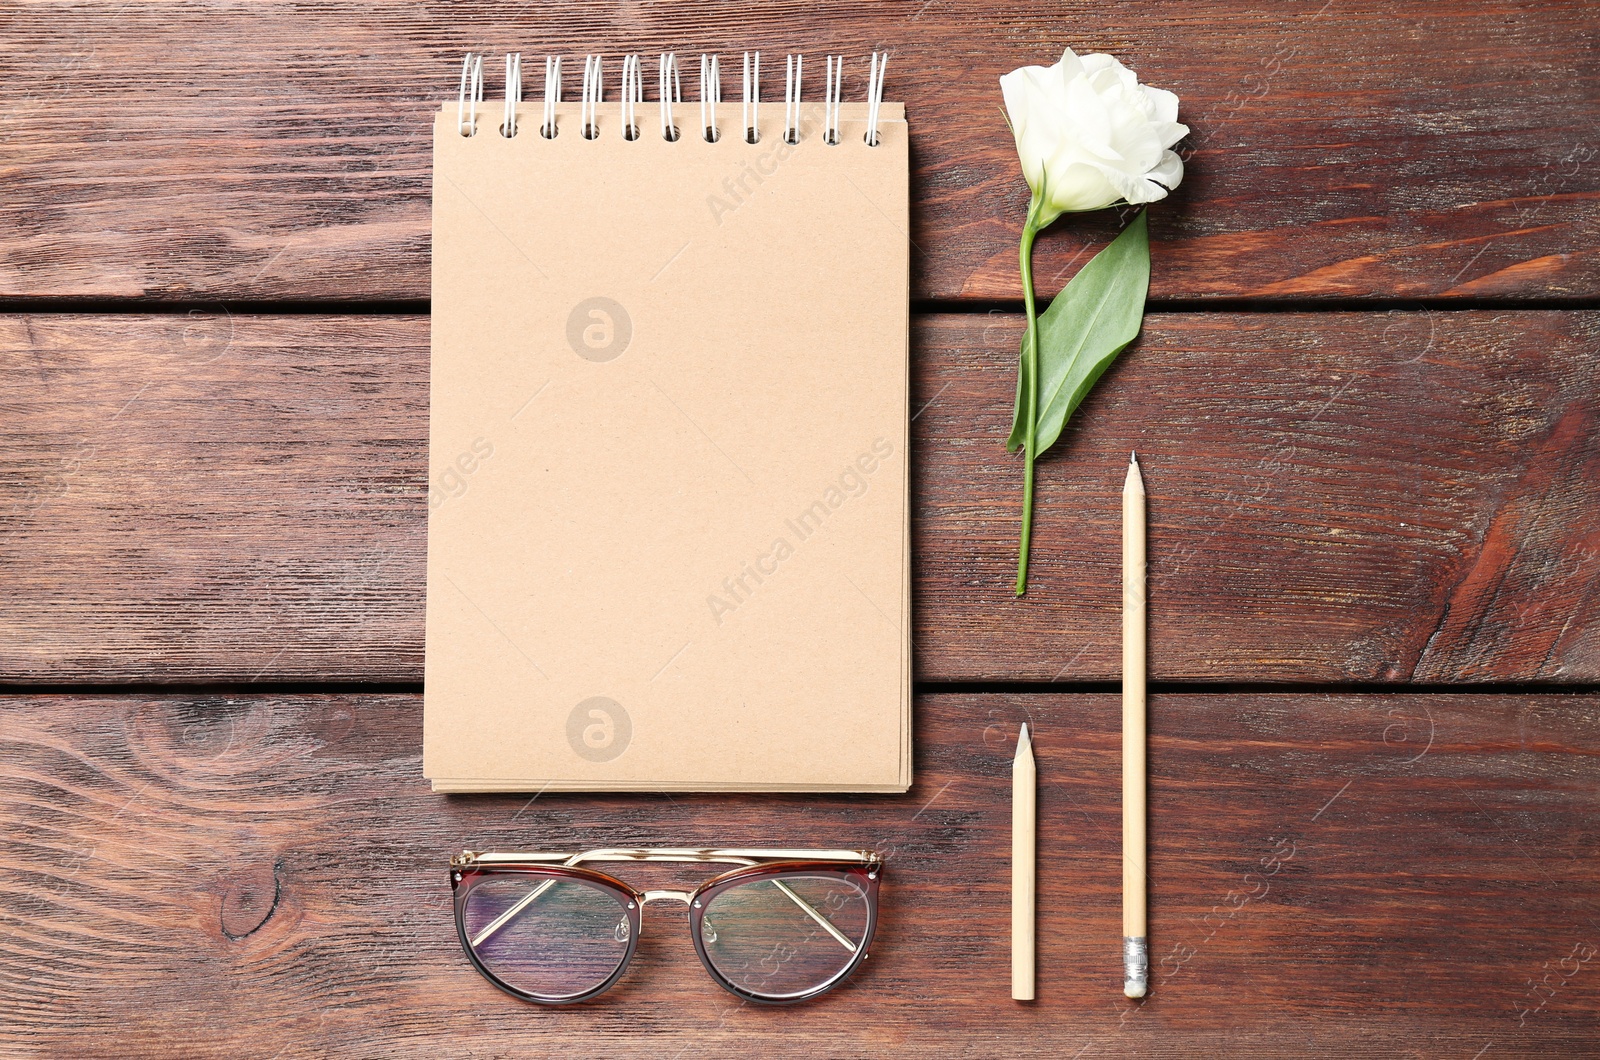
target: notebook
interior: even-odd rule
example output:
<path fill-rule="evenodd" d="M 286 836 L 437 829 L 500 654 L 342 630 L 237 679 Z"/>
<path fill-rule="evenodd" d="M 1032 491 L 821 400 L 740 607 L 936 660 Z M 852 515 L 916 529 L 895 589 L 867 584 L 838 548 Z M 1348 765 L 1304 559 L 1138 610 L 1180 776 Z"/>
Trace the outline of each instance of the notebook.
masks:
<path fill-rule="evenodd" d="M 460 98 L 441 107 L 434 128 L 431 395 L 424 772 L 436 791 L 905 791 L 911 780 L 907 433 L 908 261 L 907 129 L 902 105 L 881 101 L 881 67 L 858 62 L 857 84 L 871 83 L 867 102 L 845 102 L 843 62 L 786 61 L 784 102 L 759 102 L 762 76 L 746 56 L 738 101 L 720 101 L 720 64 L 702 58 L 702 100 L 683 101 L 675 59 L 661 56 L 655 81 L 668 100 L 643 101 L 643 62 L 587 59 L 579 98 L 560 98 L 561 70 L 547 59 L 545 100 L 521 102 L 519 59 L 508 59 L 508 102 L 481 102 L 481 69 L 468 60 Z M 807 78 L 823 81 L 822 101 L 802 101 Z"/>

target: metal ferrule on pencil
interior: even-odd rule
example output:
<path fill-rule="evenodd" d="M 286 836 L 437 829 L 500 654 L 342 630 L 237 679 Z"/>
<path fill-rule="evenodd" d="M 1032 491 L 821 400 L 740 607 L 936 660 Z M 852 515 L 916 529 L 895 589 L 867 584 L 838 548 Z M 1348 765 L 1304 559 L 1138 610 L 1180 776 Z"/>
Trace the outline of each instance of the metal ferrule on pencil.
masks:
<path fill-rule="evenodd" d="M 1125 980 L 1124 985 L 1125 996 L 1132 998 L 1144 998 L 1148 988 L 1148 942 L 1146 937 L 1125 937 L 1123 941 L 1124 969 Z"/>

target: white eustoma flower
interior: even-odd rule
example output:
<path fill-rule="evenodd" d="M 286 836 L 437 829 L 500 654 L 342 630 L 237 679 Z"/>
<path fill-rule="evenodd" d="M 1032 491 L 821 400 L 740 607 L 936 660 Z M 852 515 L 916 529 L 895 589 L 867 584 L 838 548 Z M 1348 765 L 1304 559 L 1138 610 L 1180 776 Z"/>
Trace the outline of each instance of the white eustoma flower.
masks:
<path fill-rule="evenodd" d="M 1170 148 L 1190 131 L 1177 121 L 1179 99 L 1174 93 L 1140 84 L 1135 74 L 1110 55 L 1092 54 L 1080 57 L 1068 49 L 1054 67 L 1025 66 L 999 79 L 1026 180 L 1040 202 L 1039 227 L 1046 226 L 1062 213 L 1096 210 L 1123 201 L 1135 205 L 1160 200 L 1183 179 L 1183 161 Z"/>

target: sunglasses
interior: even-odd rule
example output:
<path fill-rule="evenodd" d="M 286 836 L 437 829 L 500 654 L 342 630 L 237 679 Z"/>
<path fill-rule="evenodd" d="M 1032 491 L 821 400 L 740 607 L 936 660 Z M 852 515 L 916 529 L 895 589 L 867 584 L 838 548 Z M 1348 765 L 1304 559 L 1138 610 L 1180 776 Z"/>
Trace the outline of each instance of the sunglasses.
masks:
<path fill-rule="evenodd" d="M 867 958 L 877 919 L 877 897 L 883 862 L 878 854 L 862 851 L 713 849 L 615 849 L 576 853 L 461 853 L 450 860 L 457 933 L 471 963 L 493 984 L 513 996 L 544 1004 L 569 1004 L 594 998 L 619 980 L 637 948 L 645 904 L 661 901 L 683 902 L 696 951 L 712 978 L 731 993 L 751 1001 L 778 1005 L 803 1001 L 831 990 Z M 641 890 L 583 863 L 642 862 L 737 864 L 691 891 Z"/>

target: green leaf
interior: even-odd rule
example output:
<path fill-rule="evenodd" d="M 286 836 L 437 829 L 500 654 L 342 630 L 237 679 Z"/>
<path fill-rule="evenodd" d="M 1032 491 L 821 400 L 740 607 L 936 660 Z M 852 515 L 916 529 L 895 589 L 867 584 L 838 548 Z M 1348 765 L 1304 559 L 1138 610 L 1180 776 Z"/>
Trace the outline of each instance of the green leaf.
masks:
<path fill-rule="evenodd" d="M 1027 368 L 1028 332 L 1024 329 L 1021 354 L 1018 361 L 1017 387 L 1015 396 L 1012 427 L 1006 442 L 1007 452 L 1016 452 L 1024 445 L 1026 438 L 1025 418 L 1023 409 Z"/>
<path fill-rule="evenodd" d="M 1039 370 L 1041 379 L 1035 456 L 1042 454 L 1056 442 L 1073 412 L 1117 356 L 1136 338 L 1141 327 L 1150 274 L 1147 219 L 1142 209 L 1118 237 L 1083 267 L 1040 316 L 1038 327 L 1040 342 Z M 1023 438 L 1020 372 L 1018 397 L 1008 449 L 1014 450 Z"/>

